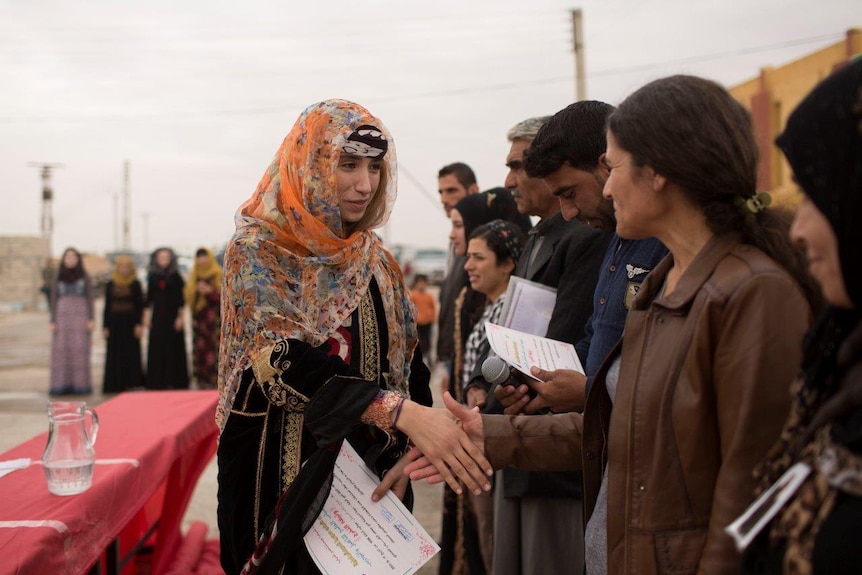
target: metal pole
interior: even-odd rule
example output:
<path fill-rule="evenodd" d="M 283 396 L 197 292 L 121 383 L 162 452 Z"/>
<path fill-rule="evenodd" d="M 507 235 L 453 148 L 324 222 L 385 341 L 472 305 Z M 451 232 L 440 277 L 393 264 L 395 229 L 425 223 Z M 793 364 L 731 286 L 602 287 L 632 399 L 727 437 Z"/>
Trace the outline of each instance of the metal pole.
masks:
<path fill-rule="evenodd" d="M 52 253 L 53 219 L 53 192 L 51 180 L 52 176 L 52 170 L 55 168 L 63 168 L 62 164 L 58 164 L 31 162 L 28 165 L 32 167 L 37 167 L 41 169 L 42 191 L 42 205 L 41 224 L 40 224 L 42 236 L 48 239 L 48 255 L 50 259 Z"/>
<path fill-rule="evenodd" d="M 124 199 L 123 232 L 122 247 L 124 251 L 128 252 L 131 248 L 131 236 L 130 224 L 131 215 L 130 177 L 130 165 L 129 161 L 125 161 L 124 168 Z"/>
<path fill-rule="evenodd" d="M 586 99 L 586 78 L 584 56 L 583 23 L 582 9 L 572 9 L 573 39 L 573 48 L 575 56 L 576 96 L 576 101 L 582 101 Z"/>
<path fill-rule="evenodd" d="M 117 192 L 114 192 L 113 197 L 113 247 L 114 251 L 118 251 L 120 246 L 119 239 L 119 196 Z"/>

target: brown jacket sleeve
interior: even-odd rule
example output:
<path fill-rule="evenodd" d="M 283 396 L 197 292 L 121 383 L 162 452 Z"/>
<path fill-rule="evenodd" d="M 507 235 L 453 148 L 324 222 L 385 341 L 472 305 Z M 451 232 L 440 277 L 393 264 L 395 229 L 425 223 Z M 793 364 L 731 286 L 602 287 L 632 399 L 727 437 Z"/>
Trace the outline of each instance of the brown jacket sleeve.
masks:
<path fill-rule="evenodd" d="M 529 471 L 565 471 L 582 469 L 581 448 L 583 420 L 581 413 L 570 413 L 547 415 L 482 415 L 486 455 L 495 469 L 510 466 Z"/>
<path fill-rule="evenodd" d="M 810 322 L 809 306 L 799 290 L 787 277 L 775 275 L 758 278 L 743 285 L 729 300 L 724 311 L 714 359 L 714 388 L 719 427 L 722 462 L 716 482 L 707 538 L 697 573 L 738 573 L 738 557 L 730 538 L 723 529 L 739 516 L 753 499 L 755 483 L 752 471 L 778 437 L 789 410 L 790 400 L 790 387 L 801 360 L 801 340 Z"/>

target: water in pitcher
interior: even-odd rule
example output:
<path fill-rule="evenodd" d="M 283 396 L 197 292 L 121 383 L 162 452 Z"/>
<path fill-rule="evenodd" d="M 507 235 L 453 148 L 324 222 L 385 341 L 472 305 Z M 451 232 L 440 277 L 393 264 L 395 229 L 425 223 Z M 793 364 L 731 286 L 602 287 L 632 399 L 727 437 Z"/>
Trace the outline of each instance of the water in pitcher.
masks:
<path fill-rule="evenodd" d="M 95 453 L 93 446 L 98 432 L 98 417 L 92 409 L 88 409 L 84 402 L 68 402 L 52 401 L 48 403 L 49 426 L 48 441 L 42 456 L 42 463 L 45 473 L 49 492 L 56 495 L 73 495 L 88 490 L 92 484 Z M 89 430 L 85 424 L 88 414 L 91 420 Z"/>
<path fill-rule="evenodd" d="M 60 460 L 43 464 L 49 491 L 56 495 L 73 495 L 85 491 L 91 486 L 92 480 L 94 463 L 80 460 Z"/>

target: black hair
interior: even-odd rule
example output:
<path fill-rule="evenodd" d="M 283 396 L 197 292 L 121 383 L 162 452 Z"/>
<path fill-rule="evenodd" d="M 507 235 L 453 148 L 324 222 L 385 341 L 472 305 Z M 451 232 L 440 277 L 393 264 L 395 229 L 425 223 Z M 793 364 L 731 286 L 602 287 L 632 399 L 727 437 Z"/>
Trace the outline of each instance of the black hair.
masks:
<path fill-rule="evenodd" d="M 440 169 L 438 173 L 438 179 L 448 175 L 454 175 L 457 180 L 465 189 L 469 189 L 469 187 L 477 184 L 477 180 L 474 171 L 466 163 L 456 162 L 447 165 Z"/>
<path fill-rule="evenodd" d="M 793 216 L 787 209 L 767 208 L 753 213 L 740 206 L 740 202 L 756 196 L 759 154 L 750 115 L 723 87 L 712 81 L 694 76 L 676 75 L 651 82 L 627 97 L 608 119 L 608 130 L 618 145 L 630 154 L 635 167 L 647 166 L 677 185 L 690 200 L 703 211 L 708 226 L 715 235 L 739 232 L 744 241 L 759 248 L 786 269 L 799 283 L 813 308 L 819 307 L 819 291 L 808 274 L 803 253 L 787 237 Z"/>
<path fill-rule="evenodd" d="M 522 251 L 525 241 L 525 235 L 518 225 L 511 222 L 497 219 L 477 227 L 470 235 L 468 240 L 477 239 L 484 239 L 490 249 L 495 255 L 499 266 L 510 258 L 516 265 Z M 500 233 L 502 230 L 506 235 Z"/>
<path fill-rule="evenodd" d="M 611 105 L 598 101 L 581 101 L 570 105 L 553 115 L 540 129 L 529 147 L 524 153 L 524 167 L 529 177 L 536 178 L 543 178 L 558 170 L 562 165 L 567 163 L 574 168 L 590 172 L 597 167 L 599 159 L 606 149 L 606 141 L 605 130 L 607 119 L 614 109 Z"/>

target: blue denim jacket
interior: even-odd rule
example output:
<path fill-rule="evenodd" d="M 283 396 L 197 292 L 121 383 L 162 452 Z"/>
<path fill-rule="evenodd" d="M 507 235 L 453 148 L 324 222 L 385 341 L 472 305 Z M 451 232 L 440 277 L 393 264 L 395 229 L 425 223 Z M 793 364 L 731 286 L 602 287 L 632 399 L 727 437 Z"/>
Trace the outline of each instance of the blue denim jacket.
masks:
<path fill-rule="evenodd" d="M 610 351 L 622 336 L 628 311 L 640 285 L 650 271 L 667 255 L 668 251 L 660 241 L 654 238 L 639 240 L 624 240 L 614 233 L 603 261 L 593 298 L 593 312 L 585 327 L 585 335 L 575 346 L 588 377 L 587 392 L 592 382 L 592 378 Z"/>

